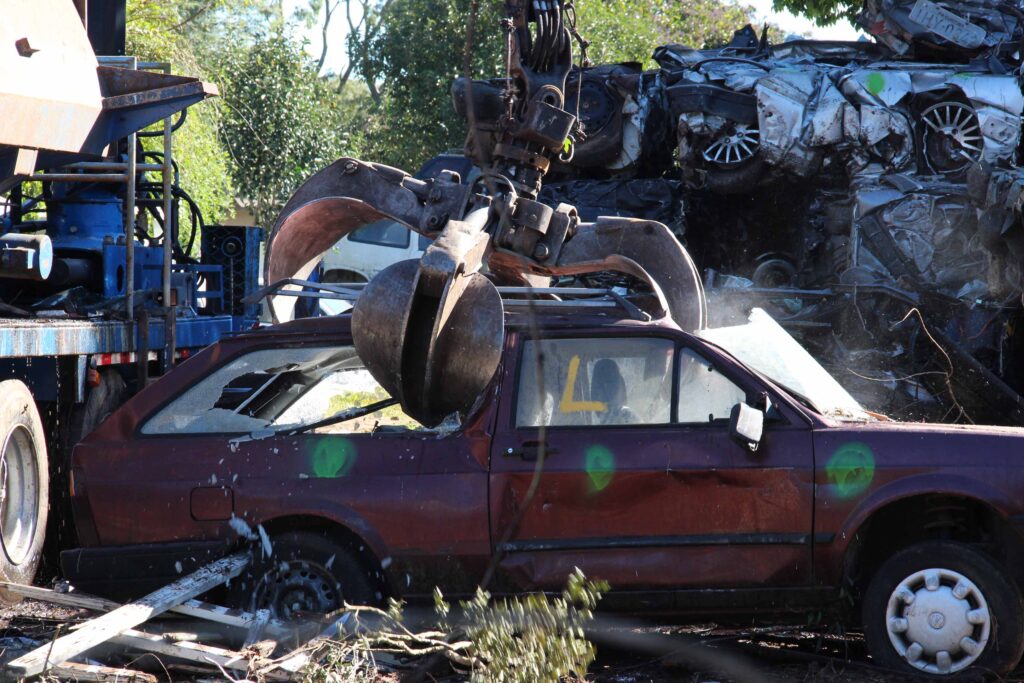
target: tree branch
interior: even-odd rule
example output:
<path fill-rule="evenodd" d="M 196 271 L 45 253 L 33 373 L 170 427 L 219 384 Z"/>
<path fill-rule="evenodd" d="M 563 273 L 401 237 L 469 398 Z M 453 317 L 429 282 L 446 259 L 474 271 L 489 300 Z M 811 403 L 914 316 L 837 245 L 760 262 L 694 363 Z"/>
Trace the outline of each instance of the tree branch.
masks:
<path fill-rule="evenodd" d="M 341 0 L 337 0 L 332 6 L 330 0 L 326 0 L 324 5 L 325 17 L 322 27 L 322 47 L 321 54 L 318 61 L 316 70 L 318 74 L 323 67 L 327 55 L 328 47 L 328 29 L 333 13 L 339 5 Z"/>
<path fill-rule="evenodd" d="M 171 28 L 171 31 L 177 31 L 211 9 L 217 4 L 217 0 L 210 0 L 198 8 L 182 21 Z"/>

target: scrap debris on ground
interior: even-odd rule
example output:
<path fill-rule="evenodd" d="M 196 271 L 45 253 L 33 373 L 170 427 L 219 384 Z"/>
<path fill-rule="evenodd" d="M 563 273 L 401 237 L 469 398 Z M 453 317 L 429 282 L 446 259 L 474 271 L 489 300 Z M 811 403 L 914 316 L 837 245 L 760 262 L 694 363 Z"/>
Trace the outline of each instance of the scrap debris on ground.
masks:
<path fill-rule="evenodd" d="M 52 589 L 0 582 L 0 597 L 7 601 L 29 599 L 7 611 L 8 621 L 1 643 L 4 678 L 25 678 L 43 674 L 69 680 L 132 681 L 182 680 L 204 675 L 231 679 L 290 680 L 308 664 L 316 637 L 332 635 L 348 615 L 319 616 L 287 623 L 272 618 L 267 610 L 252 613 L 202 602 L 195 599 L 237 577 L 250 563 L 249 553 L 238 553 L 216 561 L 140 599 L 123 605 L 79 592 L 65 585 Z M 163 615 L 175 617 L 158 622 L 153 619 Z"/>
<path fill-rule="evenodd" d="M 316 676 L 315 666 L 343 654 L 360 680 L 379 682 L 402 680 L 419 669 L 424 657 L 397 656 L 352 648 L 323 648 L 325 641 L 348 631 L 351 610 L 282 622 L 263 610 L 253 613 L 202 602 L 196 598 L 240 575 L 251 559 L 247 552 L 220 559 L 138 600 L 123 605 L 83 593 L 61 582 L 52 589 L 0 582 L 0 599 L 20 602 L 0 608 L 0 677 L 14 679 L 41 675 L 61 680 L 137 682 L 222 680 L 243 681 L 343 680 L 326 669 Z M 674 626 L 602 625 L 600 618 L 592 636 L 600 654 L 585 678 L 596 683 L 659 683 L 671 681 L 791 681 L 889 683 L 906 680 L 903 674 L 889 672 L 872 664 L 860 633 L 833 633 L 822 627 L 804 625 L 729 627 L 713 624 Z M 467 680 L 467 676 L 449 669 L 425 680 Z"/>
<path fill-rule="evenodd" d="M 895 683 L 906 680 L 903 674 L 893 674 L 870 664 L 860 634 L 835 635 L 808 627 L 732 628 L 706 624 L 682 627 L 658 627 L 642 631 L 644 637 L 659 638 L 678 635 L 726 659 L 744 658 L 764 683 L 780 683 L 784 681 L 876 683 Z M 300 648 L 303 666 L 270 668 L 276 660 L 265 656 L 265 649 L 254 647 L 233 652 L 186 639 L 202 634 L 199 604 L 213 613 L 219 608 L 199 602 L 190 612 L 193 601 L 185 601 L 176 615 L 192 615 L 186 631 L 179 620 L 168 622 L 171 629 L 148 637 L 149 644 L 122 639 L 123 647 L 111 647 L 102 661 L 121 666 L 104 666 L 94 655 L 70 666 L 49 669 L 47 673 L 82 681 L 144 681 L 239 680 L 302 680 L 310 674 L 302 669 L 314 658 L 307 656 L 312 647 Z M 45 589 L 5 584 L 3 588 L 29 598 L 0 611 L 0 660 L 5 663 L 88 621 L 95 611 L 111 607 L 110 602 L 72 592 L 58 593 Z M 680 681 L 707 683 L 734 680 L 689 664 L 670 650 L 662 656 L 645 656 L 604 645 L 586 678 L 594 683 L 666 683 Z M 376 682 L 403 680 L 397 672 L 414 670 L 410 663 L 376 654 L 373 673 L 360 680 Z M 233 626 L 252 621 L 253 615 L 219 609 L 234 616 L 221 622 Z M 468 677 L 454 673 L 448 676 L 434 676 L 434 680 L 460 681 Z"/>

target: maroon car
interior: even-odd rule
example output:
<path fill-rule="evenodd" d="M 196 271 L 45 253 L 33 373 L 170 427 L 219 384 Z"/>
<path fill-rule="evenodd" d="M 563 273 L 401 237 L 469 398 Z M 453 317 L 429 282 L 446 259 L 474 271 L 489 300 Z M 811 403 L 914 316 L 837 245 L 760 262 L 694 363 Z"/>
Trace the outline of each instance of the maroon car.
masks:
<path fill-rule="evenodd" d="M 492 593 L 560 589 L 574 566 L 611 584 L 604 608 L 706 617 L 761 612 L 779 620 L 853 596 L 874 658 L 886 665 L 941 675 L 973 670 L 1008 671 L 1023 652 L 1021 526 L 1024 517 L 1024 429 L 894 423 L 866 413 L 769 318 L 691 336 L 667 321 L 647 321 L 589 303 L 579 310 L 543 309 L 537 319 L 509 312 L 502 367 L 472 410 L 428 431 L 409 420 L 364 369 L 352 346 L 348 316 L 301 320 L 219 341 L 137 395 L 80 444 L 74 451 L 72 493 L 80 548 L 62 553 L 64 574 L 80 588 L 124 598 L 159 586 L 252 536 L 269 552 L 243 593 L 284 615 L 295 609 L 328 610 L 348 602 L 427 599 L 436 585 L 449 597 L 471 593 L 493 557 L 500 557 Z M 543 472 L 534 498 L 526 493 L 542 456 Z"/>

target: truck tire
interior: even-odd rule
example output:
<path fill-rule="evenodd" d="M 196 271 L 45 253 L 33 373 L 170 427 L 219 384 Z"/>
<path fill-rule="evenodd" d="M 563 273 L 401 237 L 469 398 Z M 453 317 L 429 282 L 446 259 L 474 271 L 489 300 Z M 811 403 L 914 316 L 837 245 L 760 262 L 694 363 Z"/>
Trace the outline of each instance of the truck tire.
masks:
<path fill-rule="evenodd" d="M 354 605 L 375 605 L 381 603 L 382 598 L 368 569 L 350 550 L 325 533 L 308 531 L 291 531 L 271 537 L 271 557 L 265 557 L 260 546 L 254 550 L 257 556 L 251 571 L 241 577 L 240 594 L 249 596 L 248 609 L 269 609 L 276 618 L 287 619 L 300 612 L 327 613 L 342 607 L 343 603 Z"/>
<path fill-rule="evenodd" d="M 1021 593 L 1017 585 L 995 561 L 972 546 L 948 541 L 929 541 L 915 544 L 891 556 L 872 577 L 863 602 L 863 627 L 869 650 L 876 663 L 914 675 L 940 679 L 976 678 L 990 672 L 1000 677 L 1011 671 L 1020 659 L 1024 650 L 1024 622 Z"/>
<path fill-rule="evenodd" d="M 27 386 L 19 380 L 0 381 L 0 482 L 0 577 L 5 581 L 28 584 L 32 582 L 41 558 L 48 511 L 49 474 L 46 444 L 41 419 L 33 398 Z"/>

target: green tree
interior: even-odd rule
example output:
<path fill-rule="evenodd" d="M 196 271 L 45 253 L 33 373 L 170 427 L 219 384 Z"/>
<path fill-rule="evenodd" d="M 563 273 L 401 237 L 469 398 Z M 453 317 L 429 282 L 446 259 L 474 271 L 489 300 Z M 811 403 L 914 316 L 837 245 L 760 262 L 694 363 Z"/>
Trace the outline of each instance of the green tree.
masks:
<path fill-rule="evenodd" d="M 412 170 L 437 153 L 450 149 L 462 149 L 466 128 L 456 115 L 450 101 L 451 82 L 463 73 L 463 58 L 467 44 L 466 26 L 472 0 L 397 0 L 386 7 L 380 21 L 381 30 L 369 38 L 351 37 L 359 74 L 372 90 L 379 88 L 380 113 L 368 151 L 374 160 Z M 500 31 L 498 3 L 480 3 L 480 13 L 471 42 L 471 69 L 476 76 L 500 75 L 505 41 Z"/>
<path fill-rule="evenodd" d="M 222 135 L 234 163 L 234 179 L 240 195 L 248 200 L 258 223 L 268 226 L 297 186 L 309 176 L 345 154 L 358 154 L 361 135 L 352 132 L 364 128 L 352 103 L 358 100 L 358 93 L 339 96 L 327 81 L 317 76 L 315 64 L 303 51 L 302 46 L 282 33 L 258 40 L 252 46 L 228 52 L 222 56 L 221 71 L 225 109 L 222 122 Z"/>
<path fill-rule="evenodd" d="M 734 31 L 751 21 L 754 8 L 720 0 L 689 0 L 685 4 L 674 0 L 577 0 L 578 28 L 591 43 L 587 56 L 595 63 L 609 63 L 623 61 L 641 62 L 648 68 L 653 66 L 651 56 L 655 47 L 669 43 L 681 43 L 694 48 L 716 47 L 726 44 L 732 39 Z"/>
<path fill-rule="evenodd" d="M 853 21 L 864 4 L 861 2 L 842 0 L 774 0 L 773 7 L 777 10 L 787 10 L 795 14 L 806 16 L 820 26 L 830 25 L 843 18 Z"/>
<path fill-rule="evenodd" d="M 233 209 L 234 190 L 231 181 L 230 160 L 218 136 L 222 104 L 215 98 L 191 107 L 188 111 L 186 122 L 174 135 L 174 158 L 180 170 L 181 187 L 192 196 L 201 208 L 207 222 L 214 223 L 230 215 Z M 129 0 L 127 19 L 127 53 L 148 61 L 170 62 L 175 73 L 209 79 L 209 70 L 204 68 L 180 28 L 189 15 L 187 3 L 180 5 L 149 0 Z M 148 149 L 159 152 L 163 149 L 162 138 L 149 138 L 145 142 Z M 161 123 L 152 129 L 163 129 Z M 189 235 L 183 234 L 180 239 L 186 240 Z"/>

